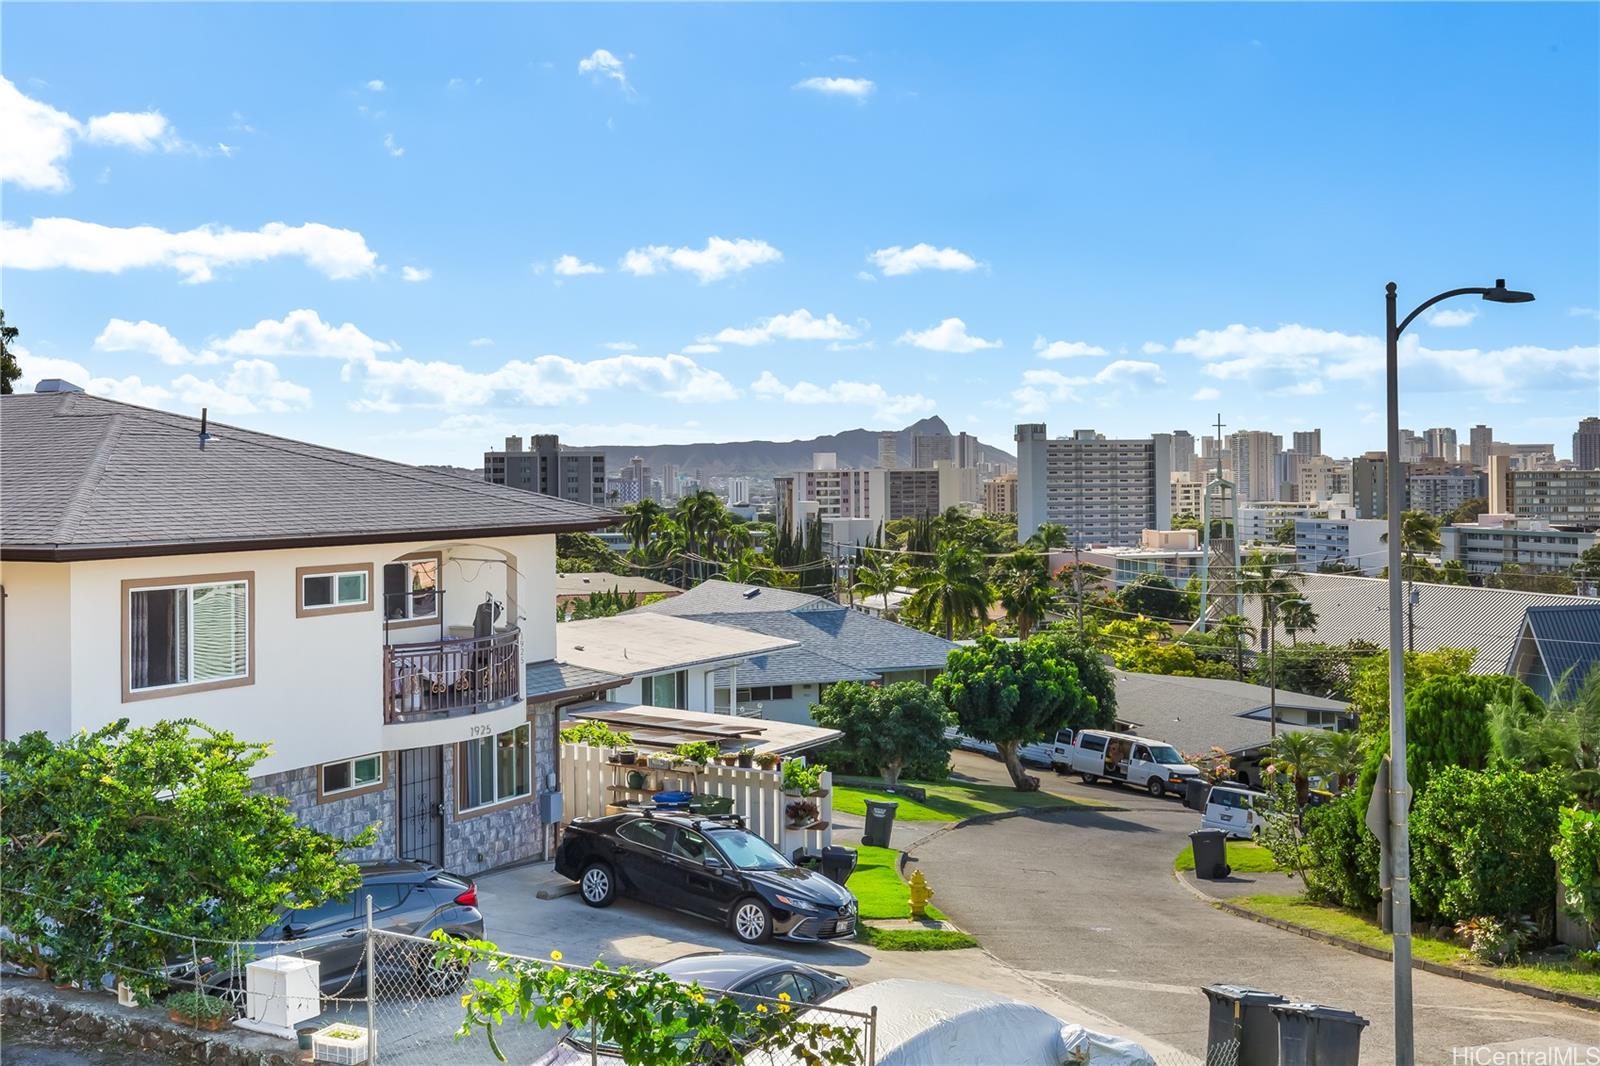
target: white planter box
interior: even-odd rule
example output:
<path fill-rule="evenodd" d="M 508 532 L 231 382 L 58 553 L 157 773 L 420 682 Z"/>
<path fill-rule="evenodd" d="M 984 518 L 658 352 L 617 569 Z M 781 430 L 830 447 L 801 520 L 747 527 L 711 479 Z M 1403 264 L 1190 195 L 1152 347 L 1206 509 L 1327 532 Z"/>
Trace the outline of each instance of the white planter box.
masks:
<path fill-rule="evenodd" d="M 365 1062 L 368 1057 L 368 1033 L 365 1028 L 344 1023 L 337 1023 L 319 1030 L 312 1035 L 314 1061 L 341 1064 L 348 1066 Z M 332 1034 L 352 1031 L 358 1035 L 349 1037 Z"/>

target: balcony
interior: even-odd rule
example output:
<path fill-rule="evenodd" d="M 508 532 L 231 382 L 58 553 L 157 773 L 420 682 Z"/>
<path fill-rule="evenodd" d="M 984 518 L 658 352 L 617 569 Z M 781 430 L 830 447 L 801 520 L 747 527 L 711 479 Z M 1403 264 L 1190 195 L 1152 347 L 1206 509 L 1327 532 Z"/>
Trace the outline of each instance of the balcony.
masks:
<path fill-rule="evenodd" d="M 384 711 L 386 724 L 430 721 L 491 712 L 520 702 L 522 663 L 519 629 L 508 628 L 488 636 L 385 646 L 383 651 Z"/>

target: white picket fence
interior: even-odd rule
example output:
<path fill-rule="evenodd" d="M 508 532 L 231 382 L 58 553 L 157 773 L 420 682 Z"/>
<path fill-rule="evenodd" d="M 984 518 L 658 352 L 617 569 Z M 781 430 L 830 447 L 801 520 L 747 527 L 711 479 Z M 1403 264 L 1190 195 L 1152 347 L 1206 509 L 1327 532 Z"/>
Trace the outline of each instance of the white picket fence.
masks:
<path fill-rule="evenodd" d="M 790 856 L 800 847 L 821 848 L 832 844 L 832 774 L 824 770 L 820 783 L 825 795 L 810 798 L 820 809 L 818 828 L 799 830 L 789 828 L 784 808 L 799 797 L 784 795 L 780 771 L 712 764 L 692 777 L 672 775 L 668 781 L 681 782 L 684 791 L 732 799 L 734 813 L 744 817 L 747 827 Z M 629 770 L 637 769 L 654 779 L 660 776 L 644 767 L 617 767 L 607 761 L 606 750 L 585 744 L 565 743 L 560 744 L 560 775 L 564 824 L 576 819 L 605 816 L 615 794 L 610 786 L 625 780 Z M 634 801 L 648 800 L 646 796 L 633 794 Z"/>

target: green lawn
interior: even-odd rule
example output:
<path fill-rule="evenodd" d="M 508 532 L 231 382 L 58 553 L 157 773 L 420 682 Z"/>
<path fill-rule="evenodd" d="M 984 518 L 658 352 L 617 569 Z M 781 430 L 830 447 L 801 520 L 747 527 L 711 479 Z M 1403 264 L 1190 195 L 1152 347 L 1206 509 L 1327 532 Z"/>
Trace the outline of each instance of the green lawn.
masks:
<path fill-rule="evenodd" d="M 1246 873 L 1272 872 L 1280 870 L 1268 849 L 1254 843 L 1229 840 L 1227 844 L 1227 861 L 1235 873 Z M 1192 845 L 1186 845 L 1174 859 L 1174 869 L 1180 871 L 1190 871 L 1195 868 Z"/>
<path fill-rule="evenodd" d="M 909 886 L 900 876 L 898 869 L 899 852 L 888 848 L 861 846 L 858 850 L 858 865 L 847 886 L 858 898 L 860 922 L 858 928 L 861 939 L 882 950 L 945 950 L 978 946 L 977 942 L 966 933 L 950 930 L 896 929 L 876 928 L 867 923 L 871 920 L 905 919 L 910 917 Z M 942 919 L 943 915 L 931 905 L 926 909 L 929 918 Z"/>
<path fill-rule="evenodd" d="M 1416 958 L 1491 974 L 1557 991 L 1600 998 L 1600 974 L 1575 970 L 1569 963 L 1526 963 L 1494 967 L 1477 962 L 1460 946 L 1450 941 L 1435 939 L 1413 932 L 1413 953 Z M 1380 930 L 1376 922 L 1362 915 L 1334 906 L 1312 902 L 1298 896 L 1253 895 L 1234 898 L 1231 902 L 1255 912 L 1368 945 L 1385 949 L 1391 948 L 1391 938 Z"/>
<path fill-rule="evenodd" d="M 1104 805 L 1071 799 L 1046 791 L 1019 792 L 1008 786 L 950 782 L 917 786 L 926 789 L 927 801 L 920 802 L 889 792 L 868 782 L 854 781 L 843 785 L 836 779 L 833 791 L 833 808 L 838 812 L 865 816 L 867 799 L 895 801 L 898 805 L 896 820 L 915 821 L 952 822 L 979 815 L 1027 809 L 1065 809 Z"/>
<path fill-rule="evenodd" d="M 862 925 L 863 940 L 881 950 L 912 951 L 942 951 L 978 947 L 978 941 L 967 933 L 953 930 L 883 929 Z"/>

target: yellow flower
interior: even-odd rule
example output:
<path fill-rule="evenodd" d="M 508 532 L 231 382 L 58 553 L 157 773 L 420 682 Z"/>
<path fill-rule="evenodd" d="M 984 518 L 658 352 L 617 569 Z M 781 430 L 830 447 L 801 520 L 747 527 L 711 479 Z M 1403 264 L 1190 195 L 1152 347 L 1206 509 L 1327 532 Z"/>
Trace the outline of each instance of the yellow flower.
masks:
<path fill-rule="evenodd" d="M 570 1008 L 574 1002 L 573 997 L 567 996 L 562 999 L 561 1004 L 563 1008 Z"/>
<path fill-rule="evenodd" d="M 464 1007 L 471 1001 L 471 992 L 464 994 L 461 998 L 461 1005 Z"/>
<path fill-rule="evenodd" d="M 779 1012 L 784 1014 L 789 1013 L 791 1008 L 786 1004 L 780 1004 L 779 1008 Z"/>
<path fill-rule="evenodd" d="M 778 1000 L 785 1002 L 789 1002 L 791 998 L 790 994 L 784 992 L 780 992 L 778 996 Z"/>
<path fill-rule="evenodd" d="M 606 992 L 606 996 L 608 1000 L 615 1000 L 617 997 L 617 992 L 613 989 L 608 989 Z"/>
<path fill-rule="evenodd" d="M 552 950 L 550 953 L 551 960 L 558 962 L 562 960 L 563 956 L 562 952 L 559 950 Z"/>
<path fill-rule="evenodd" d="M 768 1012 L 768 1007 L 764 1004 L 758 1004 L 756 1009 L 758 1013 L 762 1013 L 764 1014 Z"/>

